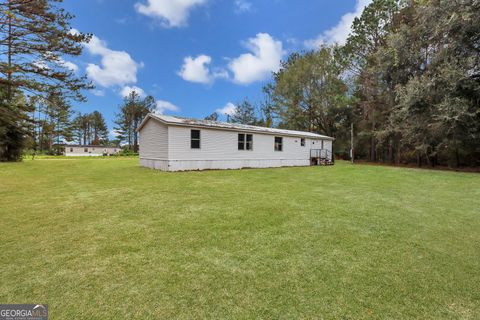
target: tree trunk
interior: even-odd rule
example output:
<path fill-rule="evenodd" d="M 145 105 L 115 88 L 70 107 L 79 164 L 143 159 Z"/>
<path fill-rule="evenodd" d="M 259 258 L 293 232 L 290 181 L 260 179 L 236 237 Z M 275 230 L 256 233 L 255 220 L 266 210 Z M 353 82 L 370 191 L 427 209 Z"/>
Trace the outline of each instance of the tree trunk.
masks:
<path fill-rule="evenodd" d="M 393 150 L 393 143 L 392 139 L 389 139 L 388 156 L 389 161 L 390 163 L 394 163 Z"/>
<path fill-rule="evenodd" d="M 425 151 L 425 155 L 426 161 L 427 166 L 431 166 L 431 161 L 429 156 L 427 152 L 428 151 Z"/>
<path fill-rule="evenodd" d="M 129 128 L 129 150 L 133 150 L 132 131 L 131 125 Z"/>
<path fill-rule="evenodd" d="M 12 47 L 13 43 L 12 34 L 12 20 L 11 11 L 12 13 L 11 6 L 11 0 L 9 0 L 8 3 L 8 7 L 9 9 L 7 22 L 8 24 L 8 33 L 7 48 L 8 46 L 7 53 L 7 62 L 8 66 L 7 77 L 7 99 L 9 103 L 11 103 L 12 97 L 12 68 L 11 70 L 12 62 Z"/>
<path fill-rule="evenodd" d="M 60 142 L 60 117 L 58 117 L 57 122 L 57 148 L 56 152 L 58 156 L 59 154 L 60 146 L 59 148 Z"/>
<path fill-rule="evenodd" d="M 371 137 L 370 156 L 370 160 L 374 162 L 376 161 L 376 150 L 375 131 L 375 127 L 376 127 L 374 111 L 372 111 L 372 124 Z"/>
<path fill-rule="evenodd" d="M 398 165 L 399 165 L 401 161 L 401 143 L 398 139 L 397 141 L 396 156 L 395 162 L 397 166 Z"/>
<path fill-rule="evenodd" d="M 460 158 L 458 146 L 456 149 L 455 147 L 455 153 L 456 163 L 456 167 L 457 169 L 460 165 Z"/>

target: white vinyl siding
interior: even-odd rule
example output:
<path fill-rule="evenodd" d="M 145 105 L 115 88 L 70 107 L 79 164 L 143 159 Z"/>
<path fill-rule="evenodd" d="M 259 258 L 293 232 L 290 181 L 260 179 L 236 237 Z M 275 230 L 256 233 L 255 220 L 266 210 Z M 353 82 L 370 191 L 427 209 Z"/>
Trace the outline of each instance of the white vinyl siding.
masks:
<path fill-rule="evenodd" d="M 71 146 L 65 145 L 64 155 L 69 156 L 103 156 L 104 154 L 111 155 L 118 153 L 121 149 L 120 148 L 104 146 L 98 145 L 100 146 Z"/>
<path fill-rule="evenodd" d="M 140 132 L 140 148 L 139 153 L 141 158 L 150 159 L 168 159 L 168 127 L 165 125 L 155 120 L 150 119 L 146 122 L 144 126 Z M 188 140 L 189 145 L 191 140 Z"/>
<path fill-rule="evenodd" d="M 244 159 L 255 160 L 310 160 L 310 149 L 321 148 L 321 144 L 320 140 L 305 139 L 306 144 L 305 148 L 301 146 L 301 137 L 282 136 L 283 139 L 282 152 L 274 152 L 275 136 L 280 137 L 276 135 L 257 133 L 253 133 L 253 150 L 246 152 L 243 150 L 238 150 L 238 132 L 222 130 L 173 126 L 168 126 L 169 156 L 169 160 L 240 160 Z M 192 150 L 190 147 L 190 135 L 191 129 L 199 129 L 201 132 L 201 149 Z"/>
<path fill-rule="evenodd" d="M 157 121 L 153 116 L 144 121 L 140 130 L 140 162 L 142 166 L 168 171 L 216 169 L 261 168 L 270 167 L 295 166 L 307 166 L 311 164 L 310 153 L 311 149 L 323 149 L 332 150 L 332 140 L 328 137 L 316 137 L 306 131 L 303 137 L 301 132 L 284 133 L 277 130 L 275 132 L 250 130 L 234 130 L 227 128 L 207 128 L 201 125 L 189 125 L 166 123 L 161 119 Z M 192 148 L 192 129 L 200 132 L 199 136 L 200 148 Z M 282 141 L 282 151 L 275 151 L 275 137 L 280 137 Z M 194 138 L 198 143 L 198 134 Z"/>

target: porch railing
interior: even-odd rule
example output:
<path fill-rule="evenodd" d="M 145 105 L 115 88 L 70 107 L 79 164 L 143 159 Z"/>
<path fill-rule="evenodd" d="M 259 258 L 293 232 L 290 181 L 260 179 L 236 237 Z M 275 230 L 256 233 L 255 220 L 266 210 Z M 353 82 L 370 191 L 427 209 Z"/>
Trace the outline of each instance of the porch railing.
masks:
<path fill-rule="evenodd" d="M 326 149 L 311 149 L 310 152 L 310 158 L 317 158 L 321 160 L 327 160 L 333 162 L 334 162 L 334 158 L 333 154 L 330 150 Z"/>

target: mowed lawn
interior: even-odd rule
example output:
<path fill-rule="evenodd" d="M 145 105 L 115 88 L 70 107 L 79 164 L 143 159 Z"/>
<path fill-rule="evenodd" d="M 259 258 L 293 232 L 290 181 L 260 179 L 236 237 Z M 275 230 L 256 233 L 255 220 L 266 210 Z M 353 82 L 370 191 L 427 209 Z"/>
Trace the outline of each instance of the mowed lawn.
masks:
<path fill-rule="evenodd" d="M 480 319 L 480 174 L 356 165 L 341 162 L 331 167 L 317 167 L 166 173 L 139 167 L 137 159 L 111 159 L 79 159 L 39 160 L 0 165 L 0 303 L 48 303 L 50 319 L 168 319 L 172 318 L 251 319 Z"/>

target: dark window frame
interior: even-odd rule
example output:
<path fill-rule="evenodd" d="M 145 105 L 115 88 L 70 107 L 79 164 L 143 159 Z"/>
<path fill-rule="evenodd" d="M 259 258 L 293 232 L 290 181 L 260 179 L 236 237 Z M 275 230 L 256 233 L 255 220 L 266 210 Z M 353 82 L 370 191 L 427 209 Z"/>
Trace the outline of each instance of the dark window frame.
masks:
<path fill-rule="evenodd" d="M 305 138 L 301 138 L 300 143 L 301 146 L 304 147 L 306 146 L 306 139 Z"/>
<path fill-rule="evenodd" d="M 240 134 L 238 134 L 237 146 L 239 151 L 253 151 L 253 134 L 238 133 Z"/>
<path fill-rule="evenodd" d="M 283 137 L 279 137 L 275 136 L 274 139 L 274 151 L 281 152 L 283 151 Z"/>
<path fill-rule="evenodd" d="M 201 147 L 201 130 L 197 129 L 191 129 L 190 140 L 190 145 L 191 149 L 200 149 Z M 198 137 L 196 137 L 196 133 L 194 138 L 194 133 L 198 132 Z"/>
<path fill-rule="evenodd" d="M 85 149 L 84 147 L 84 152 L 88 152 L 88 147 L 86 147 Z"/>
<path fill-rule="evenodd" d="M 249 151 L 253 151 L 253 134 L 247 134 L 245 135 L 246 139 L 246 150 Z"/>

